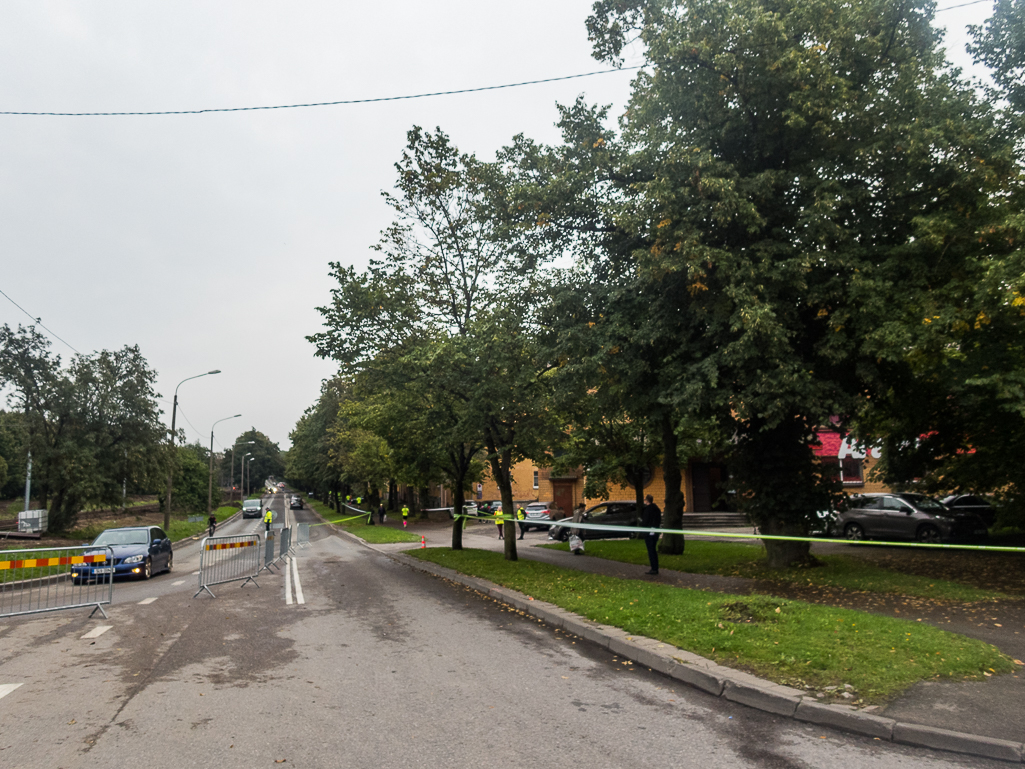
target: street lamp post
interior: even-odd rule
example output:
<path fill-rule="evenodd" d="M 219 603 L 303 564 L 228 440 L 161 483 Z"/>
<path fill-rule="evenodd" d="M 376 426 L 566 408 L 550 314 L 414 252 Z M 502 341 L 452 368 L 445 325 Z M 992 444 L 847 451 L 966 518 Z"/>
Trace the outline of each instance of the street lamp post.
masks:
<path fill-rule="evenodd" d="M 209 468 L 208 508 L 208 515 L 212 514 L 212 491 L 213 469 L 213 453 L 214 427 L 221 422 L 236 418 L 241 417 L 241 413 L 236 415 L 216 421 L 212 426 L 211 430 L 210 439 Z"/>
<path fill-rule="evenodd" d="M 234 475 L 233 476 L 234 468 L 234 456 L 238 445 L 237 441 L 231 448 L 232 456 L 232 460 L 230 478 L 234 489 L 233 481 Z M 240 479 L 239 491 L 240 489 L 240 502 L 242 495 L 242 484 Z M 243 445 L 251 445 L 255 444 L 255 441 L 248 441 Z M 233 490 L 232 492 L 229 502 L 233 501 Z M 241 461 L 240 463 L 240 471 L 241 469 Z"/>
<path fill-rule="evenodd" d="M 170 529 L 170 517 L 174 464 L 174 454 L 176 422 L 177 396 L 178 388 L 186 381 L 204 376 L 222 373 L 218 370 L 211 370 L 211 371 L 184 379 L 176 386 L 173 400 L 172 419 L 170 438 L 170 445 L 171 449 L 170 464 L 167 479 L 164 518 L 164 531 Z"/>
<path fill-rule="evenodd" d="M 248 463 L 245 458 L 252 456 L 252 452 L 248 452 L 241 458 L 241 494 L 243 499 L 245 499 L 247 495 L 246 482 L 245 484 L 246 474 L 246 470 Z"/>

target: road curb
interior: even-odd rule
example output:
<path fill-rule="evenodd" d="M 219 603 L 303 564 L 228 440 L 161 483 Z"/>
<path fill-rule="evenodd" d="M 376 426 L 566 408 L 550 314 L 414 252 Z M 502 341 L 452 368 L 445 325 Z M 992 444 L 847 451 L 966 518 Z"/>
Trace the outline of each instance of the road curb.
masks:
<path fill-rule="evenodd" d="M 505 603 L 547 623 L 687 685 L 718 697 L 766 712 L 800 721 L 896 743 L 993 759 L 1020 764 L 1025 760 L 1025 744 L 897 721 L 844 706 L 821 703 L 797 690 L 719 665 L 713 661 L 650 638 L 626 634 L 623 630 L 591 621 L 546 602 L 537 600 L 515 591 L 405 554 L 377 551 L 419 571 L 459 583 Z"/>

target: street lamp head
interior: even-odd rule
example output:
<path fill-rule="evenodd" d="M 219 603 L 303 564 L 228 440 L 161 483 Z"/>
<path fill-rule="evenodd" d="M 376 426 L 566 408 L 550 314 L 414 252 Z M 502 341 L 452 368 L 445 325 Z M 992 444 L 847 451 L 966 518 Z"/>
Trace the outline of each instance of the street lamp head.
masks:
<path fill-rule="evenodd" d="M 237 418 L 242 416 L 241 414 L 237 414 L 232 417 L 229 418 Z"/>
<path fill-rule="evenodd" d="M 218 374 L 222 372 L 219 370 L 212 370 L 206 373 L 209 375 L 216 374 Z"/>

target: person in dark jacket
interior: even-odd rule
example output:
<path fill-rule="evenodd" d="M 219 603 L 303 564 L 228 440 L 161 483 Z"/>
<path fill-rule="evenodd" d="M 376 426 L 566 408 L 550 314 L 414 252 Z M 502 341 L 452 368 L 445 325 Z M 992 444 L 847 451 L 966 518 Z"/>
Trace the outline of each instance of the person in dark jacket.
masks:
<path fill-rule="evenodd" d="M 386 509 L 383 500 L 379 505 L 377 513 L 378 513 L 378 517 L 379 523 L 383 525 L 385 521 Z"/>
<path fill-rule="evenodd" d="M 661 510 L 653 503 L 653 496 L 649 494 L 645 498 L 645 504 L 641 511 L 641 528 L 659 529 L 661 525 Z M 645 533 L 645 543 L 647 548 L 650 566 L 650 570 L 645 574 L 650 575 L 658 575 L 659 569 L 657 547 L 659 535 L 657 531 Z"/>

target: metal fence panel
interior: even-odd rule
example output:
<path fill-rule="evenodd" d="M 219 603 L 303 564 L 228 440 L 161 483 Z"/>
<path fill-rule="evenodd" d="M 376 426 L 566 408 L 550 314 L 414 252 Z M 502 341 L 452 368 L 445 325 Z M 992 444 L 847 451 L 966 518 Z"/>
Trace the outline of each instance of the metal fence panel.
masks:
<path fill-rule="evenodd" d="M 299 548 L 305 548 L 309 546 L 310 542 L 310 524 L 306 523 L 297 523 L 297 544 Z"/>
<path fill-rule="evenodd" d="M 276 534 L 269 532 L 265 535 L 264 544 L 264 559 L 263 564 L 260 568 L 260 572 L 265 569 L 268 570 L 275 566 L 275 562 L 274 549 Z"/>
<path fill-rule="evenodd" d="M 278 559 L 284 558 L 291 550 L 291 527 L 287 528 L 283 528 L 280 532 L 281 536 Z"/>
<path fill-rule="evenodd" d="M 259 547 L 261 538 L 255 534 L 243 535 L 207 537 L 202 541 L 199 580 L 199 589 L 194 597 L 205 591 L 216 598 L 209 586 L 243 580 L 243 586 L 251 580 L 259 587 L 255 579 L 260 569 Z"/>
<path fill-rule="evenodd" d="M 59 548 L 7 550 L 0 551 L 0 618 L 20 615 L 79 608 L 94 607 L 90 617 L 98 611 L 106 618 L 103 606 L 112 604 L 114 555 L 111 547 L 77 546 Z"/>

